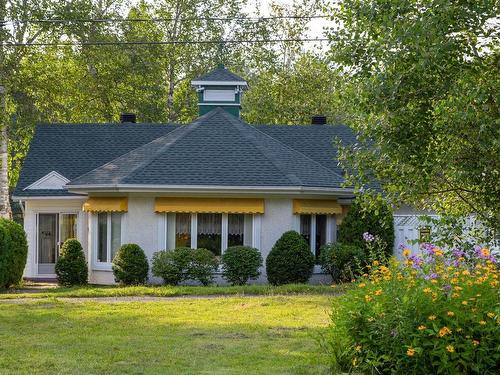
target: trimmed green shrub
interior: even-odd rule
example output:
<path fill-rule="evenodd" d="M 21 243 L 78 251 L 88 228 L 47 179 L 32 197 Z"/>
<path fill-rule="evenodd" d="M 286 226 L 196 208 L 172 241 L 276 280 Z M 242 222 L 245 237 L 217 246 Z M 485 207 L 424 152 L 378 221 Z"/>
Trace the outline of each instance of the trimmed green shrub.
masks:
<path fill-rule="evenodd" d="M 394 243 L 394 227 L 392 211 L 385 201 L 376 201 L 373 205 L 368 208 L 363 207 L 360 203 L 355 201 L 351 206 L 346 216 L 343 220 L 338 229 L 338 241 L 345 244 L 355 245 L 366 250 L 366 244 L 363 238 L 363 234 L 367 232 L 374 236 L 378 237 L 384 244 L 384 251 L 388 256 L 392 255 Z"/>
<path fill-rule="evenodd" d="M 22 226 L 10 220 L 4 219 L 0 219 L 0 288 L 6 288 L 16 284 L 21 281 L 26 262 L 28 249 L 27 244 L 26 235 Z"/>
<path fill-rule="evenodd" d="M 365 260 L 365 254 L 362 248 L 354 245 L 350 245 L 339 243 L 338 242 L 325 245 L 321 250 L 319 262 L 323 271 L 331 276 L 334 282 L 341 282 L 350 281 L 360 275 L 364 266 Z"/>
<path fill-rule="evenodd" d="M 209 250 L 202 248 L 193 250 L 192 259 L 189 271 L 189 275 L 191 279 L 196 280 L 206 286 L 212 283 L 213 278 L 213 274 L 217 271 L 218 265 L 218 260 L 214 253 Z"/>
<path fill-rule="evenodd" d="M 226 249 L 222 256 L 222 276 L 233 285 L 245 285 L 249 279 L 255 279 L 259 277 L 260 273 L 259 268 L 263 265 L 263 260 L 259 250 L 251 247 L 243 246 L 234 246 Z"/>
<path fill-rule="evenodd" d="M 119 249 L 112 262 L 112 269 L 115 277 L 115 281 L 125 285 L 136 285 L 143 284 L 147 281 L 149 266 L 147 258 L 141 247 L 136 244 L 124 244 Z"/>
<path fill-rule="evenodd" d="M 154 253 L 152 260 L 152 274 L 163 279 L 165 284 L 172 285 L 176 285 L 183 281 L 189 279 L 190 266 L 193 258 L 193 250 L 185 247 L 181 247 L 173 250 L 165 250 Z"/>
<path fill-rule="evenodd" d="M 88 283 L 88 267 L 82 247 L 79 241 L 73 238 L 72 238 L 65 241 L 63 245 L 55 266 L 55 270 L 57 277 L 58 283 L 65 286 L 80 285 L 84 285 Z"/>
<path fill-rule="evenodd" d="M 266 271 L 269 284 L 278 285 L 293 283 L 304 283 L 308 281 L 312 273 L 315 261 L 314 256 L 310 250 L 309 245 L 300 234 L 295 231 L 288 231 L 283 234 L 273 247 L 266 260 Z"/>

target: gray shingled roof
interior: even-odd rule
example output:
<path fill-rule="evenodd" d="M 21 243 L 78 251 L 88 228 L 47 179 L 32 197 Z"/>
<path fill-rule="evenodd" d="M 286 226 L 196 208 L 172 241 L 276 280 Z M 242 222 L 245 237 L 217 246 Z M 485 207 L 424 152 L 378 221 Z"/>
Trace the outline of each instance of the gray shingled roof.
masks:
<path fill-rule="evenodd" d="M 51 196 L 72 195 L 66 191 L 48 190 L 22 190 L 52 171 L 56 171 L 70 180 L 90 171 L 127 152 L 151 141 L 177 128 L 178 125 L 144 124 L 42 124 L 37 126 L 29 151 L 25 159 L 16 188 L 13 193 L 14 196 Z"/>
<path fill-rule="evenodd" d="M 144 124 L 67 124 L 38 125 L 28 155 L 25 160 L 14 196 L 54 196 L 71 195 L 67 190 L 22 190 L 53 170 L 70 179 L 69 185 L 121 184 L 126 185 L 180 185 L 274 187 L 311 187 L 342 188 L 342 171 L 337 164 L 334 141 L 337 137 L 346 143 L 354 142 L 355 138 L 351 130 L 344 125 L 302 125 L 298 126 L 282 125 L 249 125 L 218 107 L 189 125 Z"/>
<path fill-rule="evenodd" d="M 246 82 L 246 80 L 235 74 L 226 69 L 223 65 L 219 65 L 216 69 L 193 80 L 194 81 L 218 81 L 231 82 L 235 81 L 240 82 Z"/>
<path fill-rule="evenodd" d="M 71 181 L 69 185 L 176 185 L 253 186 L 257 187 L 270 186 L 297 186 L 339 188 L 343 182 L 343 178 L 334 171 L 300 152 L 281 142 L 255 127 L 248 125 L 220 108 L 217 108 L 190 124 L 179 128 L 153 141 L 127 153 L 88 173 Z"/>

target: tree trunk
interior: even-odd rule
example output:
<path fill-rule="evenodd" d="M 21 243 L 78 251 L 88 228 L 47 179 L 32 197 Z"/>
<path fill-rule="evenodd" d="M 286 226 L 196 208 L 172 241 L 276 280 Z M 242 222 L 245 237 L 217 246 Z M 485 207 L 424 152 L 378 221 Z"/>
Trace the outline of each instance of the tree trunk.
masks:
<path fill-rule="evenodd" d="M 1 121 L 0 126 L 1 126 L 0 135 L 0 217 L 10 219 L 12 218 L 12 213 L 10 205 L 9 187 L 8 170 L 8 132 L 5 99 L 5 89 L 0 85 L 0 110 L 1 114 L 0 117 Z"/>
<path fill-rule="evenodd" d="M 6 91 L 4 86 L 6 78 L 5 65 L 4 44 L 6 40 L 5 22 L 6 16 L 6 0 L 0 0 L 0 217 L 10 219 L 12 218 L 12 213 L 10 205 L 8 169 L 8 123 L 6 111 L 6 103 L 5 99 Z"/>

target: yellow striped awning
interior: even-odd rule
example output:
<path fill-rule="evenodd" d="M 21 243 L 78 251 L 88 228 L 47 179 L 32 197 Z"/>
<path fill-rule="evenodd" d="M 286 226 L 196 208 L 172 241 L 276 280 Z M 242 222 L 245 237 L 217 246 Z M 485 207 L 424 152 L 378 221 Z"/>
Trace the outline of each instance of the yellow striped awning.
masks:
<path fill-rule="evenodd" d="M 264 214 L 264 200 L 255 198 L 198 198 L 176 197 L 157 197 L 155 201 L 155 212 L 186 213 L 231 213 L 254 214 Z"/>
<path fill-rule="evenodd" d="M 128 197 L 91 197 L 83 204 L 83 210 L 89 212 L 128 212 Z"/>
<path fill-rule="evenodd" d="M 342 214 L 342 205 L 338 204 L 336 200 L 312 199 L 293 199 L 293 213 L 296 214 Z"/>

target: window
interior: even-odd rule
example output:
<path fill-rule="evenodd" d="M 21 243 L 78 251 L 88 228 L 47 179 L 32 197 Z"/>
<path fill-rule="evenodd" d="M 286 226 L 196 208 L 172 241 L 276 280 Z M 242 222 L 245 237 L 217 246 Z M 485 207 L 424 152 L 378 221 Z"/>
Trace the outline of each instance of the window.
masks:
<path fill-rule="evenodd" d="M 117 251 L 121 245 L 121 221 L 122 215 L 119 213 L 97 213 L 97 255 L 96 259 L 98 263 L 111 263 Z"/>
<path fill-rule="evenodd" d="M 321 247 L 334 240 L 333 235 L 333 226 L 328 223 L 332 220 L 326 215 L 300 215 L 300 233 L 310 246 L 312 252 L 315 254 L 316 260 L 319 258 Z"/>
<path fill-rule="evenodd" d="M 222 214 L 197 214 L 197 248 L 205 248 L 211 251 L 217 255 L 221 255 L 222 246 Z"/>
<path fill-rule="evenodd" d="M 243 246 L 245 242 L 245 214 L 228 214 L 228 247 L 235 246 Z"/>
<path fill-rule="evenodd" d="M 191 214 L 175 214 L 175 248 L 182 247 L 191 247 Z"/>
<path fill-rule="evenodd" d="M 251 214 L 229 214 L 207 213 L 195 213 L 191 214 L 179 213 L 169 213 L 164 215 L 162 219 L 165 226 L 165 231 L 160 240 L 163 244 L 164 248 L 169 249 L 180 247 L 203 248 L 208 249 L 217 255 L 221 255 L 226 248 L 231 246 L 258 246 L 257 243 L 253 245 L 253 238 L 254 216 Z"/>
<path fill-rule="evenodd" d="M 214 90 L 209 89 L 204 91 L 204 100 L 207 101 L 229 102 L 234 102 L 235 100 L 235 93 L 234 89 L 228 90 Z"/>
<path fill-rule="evenodd" d="M 60 214 L 60 247 L 67 239 L 72 238 L 77 238 L 77 214 Z"/>

